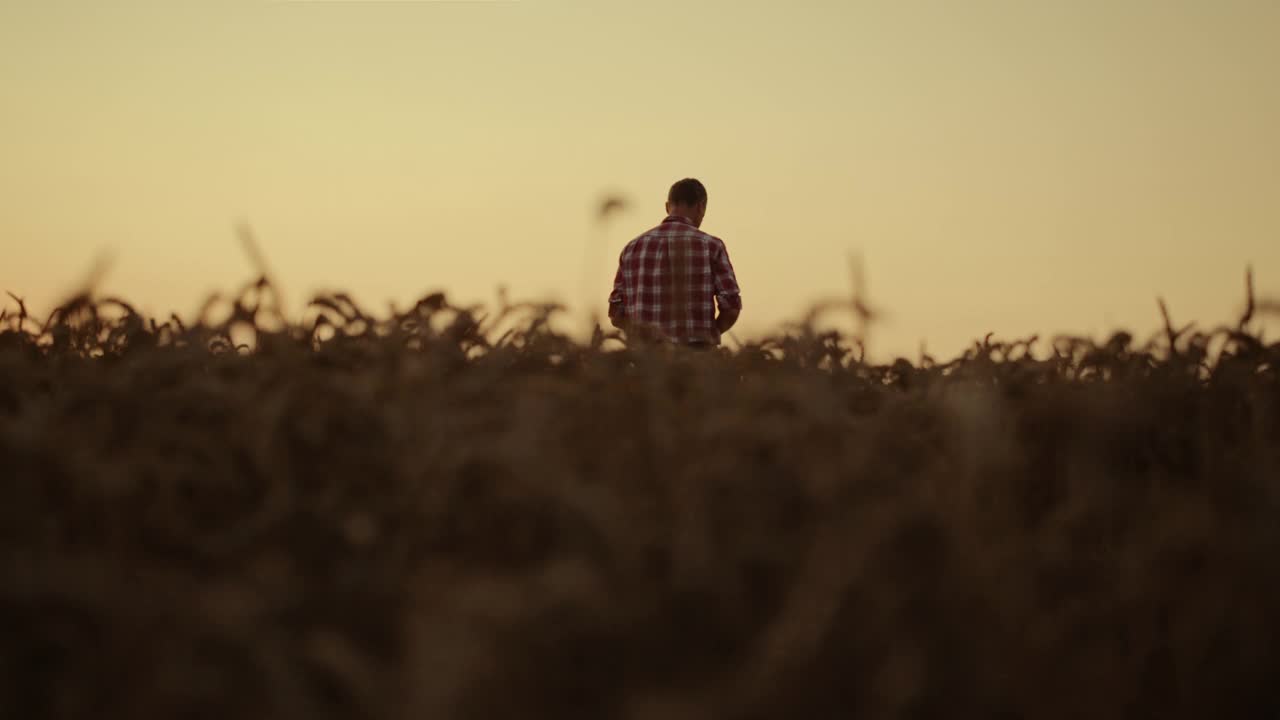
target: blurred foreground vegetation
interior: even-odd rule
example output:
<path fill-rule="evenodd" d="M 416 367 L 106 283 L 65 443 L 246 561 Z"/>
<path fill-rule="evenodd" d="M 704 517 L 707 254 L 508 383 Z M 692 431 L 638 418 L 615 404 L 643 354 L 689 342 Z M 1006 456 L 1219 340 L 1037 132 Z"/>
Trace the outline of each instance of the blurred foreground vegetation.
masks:
<path fill-rule="evenodd" d="M 0 318 L 0 718 L 198 718 L 984 718 L 1277 717 L 1280 704 L 1280 343 L 1266 345 L 1249 323 L 1204 333 L 1174 328 L 1144 344 L 1122 333 L 1103 341 L 979 342 L 956 360 L 866 364 L 852 339 L 803 329 L 708 355 L 635 346 L 604 332 L 581 344 L 550 329 L 551 306 L 505 304 L 488 314 L 431 295 L 406 311 L 375 319 L 340 294 L 317 298 L 300 324 L 285 324 L 269 285 L 260 281 L 191 322 L 145 320 L 120 300 L 76 298 L 44 321 L 13 303 Z"/>

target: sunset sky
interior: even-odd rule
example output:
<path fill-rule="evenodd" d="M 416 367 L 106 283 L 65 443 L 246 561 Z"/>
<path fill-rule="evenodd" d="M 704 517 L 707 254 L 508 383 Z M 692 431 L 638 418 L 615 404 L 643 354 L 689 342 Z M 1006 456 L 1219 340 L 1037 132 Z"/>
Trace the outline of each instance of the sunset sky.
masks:
<path fill-rule="evenodd" d="M 1178 319 L 1213 325 L 1233 317 L 1242 306 L 1244 269 L 1252 262 L 1261 293 L 1280 297 L 1280 3 L 1273 0 L 883 0 L 710 0 L 312 1 L 170 0 L 0 0 L 0 285 L 45 312 L 82 280 L 98 256 L 112 257 L 101 291 L 130 297 L 148 312 L 190 314 L 209 290 L 234 288 L 253 273 L 233 229 L 249 222 L 295 307 L 317 289 L 345 289 L 375 310 L 442 288 L 463 301 L 491 300 L 501 283 L 517 298 L 559 299 L 581 314 L 585 294 L 603 311 L 618 252 L 627 240 L 661 220 L 667 187 L 685 175 L 702 179 L 711 195 L 704 229 L 726 240 L 746 305 L 736 336 L 744 339 L 798 318 L 814 300 L 850 292 L 848 254 L 862 254 L 872 301 L 888 313 L 873 339 L 876 354 L 956 353 L 975 336 L 1155 330 L 1161 294 Z M 630 208 L 599 225 L 593 210 L 608 193 L 628 197 Z"/>

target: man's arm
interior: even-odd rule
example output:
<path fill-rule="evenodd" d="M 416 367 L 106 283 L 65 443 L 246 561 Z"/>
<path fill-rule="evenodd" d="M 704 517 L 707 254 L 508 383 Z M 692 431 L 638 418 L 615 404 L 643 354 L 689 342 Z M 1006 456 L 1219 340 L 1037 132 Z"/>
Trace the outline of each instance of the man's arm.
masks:
<path fill-rule="evenodd" d="M 615 276 L 614 285 L 608 301 L 608 314 L 612 325 L 616 328 L 626 330 L 625 285 L 621 262 Z"/>
<path fill-rule="evenodd" d="M 715 320 L 716 325 L 718 332 L 722 334 L 727 332 L 731 329 L 738 319 L 740 315 L 740 309 L 727 307 L 719 302 L 719 298 L 717 298 L 719 312 Z"/>
<path fill-rule="evenodd" d="M 727 250 L 721 242 L 712 256 L 712 264 L 716 303 L 718 308 L 718 314 L 715 320 L 717 329 L 722 334 L 726 332 L 738 321 L 742 307 L 740 291 L 734 270 L 728 256 Z"/>

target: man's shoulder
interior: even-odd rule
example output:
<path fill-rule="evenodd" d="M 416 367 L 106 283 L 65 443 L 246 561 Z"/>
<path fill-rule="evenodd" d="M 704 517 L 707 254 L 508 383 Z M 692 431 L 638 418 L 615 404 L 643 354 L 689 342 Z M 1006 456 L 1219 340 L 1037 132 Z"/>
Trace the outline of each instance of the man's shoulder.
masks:
<path fill-rule="evenodd" d="M 645 243 L 653 240 L 655 236 L 653 230 L 649 230 L 636 236 L 627 242 L 623 247 L 624 252 L 632 250 Z"/>
<path fill-rule="evenodd" d="M 686 223 L 676 222 L 665 222 L 647 230 L 630 240 L 623 248 L 624 253 L 632 251 L 649 243 L 657 242 L 676 237 L 694 238 L 711 246 L 723 249 L 725 245 L 724 241 L 719 237 L 706 232 L 695 226 Z"/>
<path fill-rule="evenodd" d="M 673 222 L 671 223 L 665 223 L 654 228 L 645 234 L 655 234 L 678 235 L 697 238 L 703 241 L 723 246 L 723 240 L 717 236 L 710 234 L 698 227 L 693 225 L 681 222 Z"/>
<path fill-rule="evenodd" d="M 671 229 L 668 225 L 662 224 L 648 229 L 631 239 L 624 247 L 629 248 L 646 243 L 656 241 L 672 235 Z"/>
<path fill-rule="evenodd" d="M 725 242 L 719 237 L 697 229 L 697 237 L 712 250 L 725 251 Z"/>
<path fill-rule="evenodd" d="M 711 234 L 695 226 L 689 225 L 683 225 L 683 229 L 691 236 L 699 239 L 704 242 L 714 245 L 723 246 L 723 240 L 719 237 Z"/>

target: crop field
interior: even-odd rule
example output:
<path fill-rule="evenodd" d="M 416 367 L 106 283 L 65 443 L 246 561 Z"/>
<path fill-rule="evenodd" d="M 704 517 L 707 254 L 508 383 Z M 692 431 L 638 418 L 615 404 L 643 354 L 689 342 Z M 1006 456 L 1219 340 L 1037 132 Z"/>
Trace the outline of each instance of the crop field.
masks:
<path fill-rule="evenodd" d="M 980 340 L 957 359 L 866 363 L 854 338 L 802 328 L 708 354 L 633 345 L 608 332 L 580 342 L 553 330 L 551 305 L 456 308 L 441 293 L 377 318 L 341 294 L 318 296 L 296 323 L 285 323 L 271 285 L 262 280 L 189 321 L 142 318 L 123 300 L 82 296 L 37 319 L 11 298 L 0 320 L 0 718 L 594 718 L 636 720 L 820 718 L 1262 718 L 1280 714 L 1280 344 L 1265 341 L 1257 322 L 1275 306 L 1258 302 L 1232 327 L 1198 330 L 1173 324 L 1153 338 Z"/>

